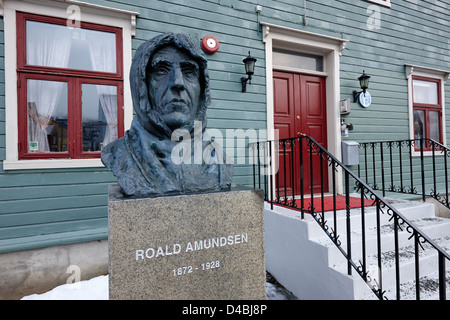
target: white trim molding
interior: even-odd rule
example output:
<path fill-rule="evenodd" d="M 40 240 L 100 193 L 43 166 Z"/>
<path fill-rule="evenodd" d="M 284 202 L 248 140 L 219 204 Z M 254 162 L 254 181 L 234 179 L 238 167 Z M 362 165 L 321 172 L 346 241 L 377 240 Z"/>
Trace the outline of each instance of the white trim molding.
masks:
<path fill-rule="evenodd" d="M 366 1 L 374 3 L 388 7 L 391 7 L 391 3 L 390 0 L 368 0 Z"/>
<path fill-rule="evenodd" d="M 413 75 L 422 75 L 426 77 L 437 78 L 441 79 L 441 77 L 444 81 L 444 82 L 448 80 L 450 77 L 450 71 L 441 70 L 441 69 L 430 68 L 422 66 L 406 64 L 405 65 L 406 78 L 408 79 Z"/>
<path fill-rule="evenodd" d="M 136 29 L 136 16 L 140 14 L 138 12 L 120 9 L 104 6 L 88 3 L 83 1 L 73 0 L 59 0 L 70 4 L 77 5 L 81 7 L 90 8 L 102 11 L 103 12 L 108 12 L 112 14 L 124 15 L 125 17 L 129 17 L 130 21 L 131 31 L 131 35 L 135 37 Z"/>
<path fill-rule="evenodd" d="M 410 139 L 414 139 L 414 124 L 413 103 L 412 76 L 419 76 L 427 78 L 436 79 L 440 80 L 441 88 L 440 89 L 441 94 L 442 116 L 442 139 L 443 145 L 447 145 L 446 133 L 445 104 L 445 85 L 446 81 L 450 78 L 450 71 L 409 64 L 405 64 L 405 75 L 408 82 L 408 102 L 409 124 L 409 135 Z M 431 151 L 426 151 L 423 155 L 432 155 Z M 421 154 L 413 150 L 413 155 L 417 156 Z"/>
<path fill-rule="evenodd" d="M 267 120 L 268 140 L 274 140 L 274 104 L 273 81 L 273 69 L 281 66 L 273 66 L 273 48 L 280 48 L 323 56 L 324 60 L 324 71 L 320 74 L 326 77 L 327 132 L 327 139 L 328 149 L 336 158 L 341 159 L 340 107 L 339 109 L 340 93 L 340 58 L 348 40 L 314 33 L 263 22 L 259 22 L 262 26 L 262 40 L 265 44 L 266 82 Z M 341 173 L 339 172 L 336 178 L 339 193 L 342 193 L 342 184 Z M 297 70 L 303 73 L 312 73 L 310 72 Z"/>
<path fill-rule="evenodd" d="M 132 37 L 135 31 L 135 23 L 138 12 L 124 10 L 91 4 L 75 0 L 0 0 L 0 12 L 3 16 L 4 23 L 5 81 L 5 110 L 6 158 L 3 162 L 3 170 L 9 170 L 30 169 L 90 167 L 102 167 L 101 159 L 82 159 L 18 160 L 18 153 L 17 74 L 16 70 L 17 64 L 17 50 L 16 15 L 17 11 L 68 19 L 72 13 L 69 8 L 72 4 L 80 7 L 80 21 L 118 27 L 122 29 L 123 49 L 124 123 L 125 131 L 130 127 L 133 116 L 133 108 L 128 74 L 130 69 L 132 58 Z"/>

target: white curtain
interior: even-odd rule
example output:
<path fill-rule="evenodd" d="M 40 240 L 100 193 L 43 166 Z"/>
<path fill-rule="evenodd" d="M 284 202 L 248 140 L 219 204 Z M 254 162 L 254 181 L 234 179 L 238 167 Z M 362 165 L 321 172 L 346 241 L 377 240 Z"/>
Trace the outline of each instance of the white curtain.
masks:
<path fill-rule="evenodd" d="M 424 111 L 422 110 L 414 110 L 414 131 L 415 139 L 421 139 L 425 138 L 425 132 Z"/>
<path fill-rule="evenodd" d="M 86 38 L 88 41 L 92 66 L 94 71 L 111 72 L 116 72 L 116 52 L 115 35 L 111 33 L 100 32 L 96 31 L 91 31 L 86 33 Z M 97 85 L 97 90 L 99 97 L 101 106 L 107 122 L 107 129 L 102 144 L 105 146 L 118 137 L 117 121 L 117 86 Z"/>
<path fill-rule="evenodd" d="M 42 152 L 46 152 L 50 151 L 48 140 L 47 136 L 51 133 L 51 128 L 49 124 L 53 116 L 63 88 L 68 86 L 63 82 L 40 80 L 27 80 L 27 87 L 28 125 L 28 142 L 37 142 L 36 151 Z M 71 44 L 71 30 L 68 28 L 33 22 L 28 22 L 27 29 L 27 63 L 31 65 L 48 66 L 66 68 L 69 60 Z"/>
<path fill-rule="evenodd" d="M 436 82 L 427 81 L 414 79 L 413 82 L 413 99 L 414 103 L 434 104 L 438 104 L 438 87 Z"/>
<path fill-rule="evenodd" d="M 107 122 L 107 127 L 104 138 L 103 142 L 103 146 L 105 146 L 118 138 L 117 117 L 117 89 L 115 86 L 97 85 L 97 89 L 99 96 L 101 106 Z"/>

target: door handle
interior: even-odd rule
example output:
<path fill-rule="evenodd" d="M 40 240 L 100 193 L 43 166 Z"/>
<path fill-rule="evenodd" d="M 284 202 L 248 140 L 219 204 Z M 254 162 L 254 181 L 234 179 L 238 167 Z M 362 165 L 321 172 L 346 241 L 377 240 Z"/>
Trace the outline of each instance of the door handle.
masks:
<path fill-rule="evenodd" d="M 300 116 L 296 116 L 297 119 L 300 120 Z"/>

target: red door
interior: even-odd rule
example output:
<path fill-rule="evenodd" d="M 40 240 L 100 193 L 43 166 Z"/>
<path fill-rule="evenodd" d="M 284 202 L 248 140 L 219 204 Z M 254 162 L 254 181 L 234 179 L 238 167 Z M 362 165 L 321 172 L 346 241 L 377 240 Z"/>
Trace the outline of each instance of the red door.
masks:
<path fill-rule="evenodd" d="M 292 138 L 298 137 L 304 134 L 313 138 L 326 149 L 327 147 L 326 110 L 326 98 L 325 77 L 313 76 L 287 72 L 273 71 L 274 85 L 274 128 L 279 130 L 279 139 Z M 296 140 L 294 148 L 288 144 L 279 144 L 279 167 L 275 183 L 280 197 L 296 195 L 300 195 L 300 158 L 299 141 Z M 324 176 L 320 177 L 321 161 L 317 153 L 313 152 L 312 157 L 313 194 L 320 192 L 323 183 L 324 192 L 328 192 L 328 166 L 326 161 L 322 162 Z M 307 140 L 302 138 L 303 178 L 303 187 L 304 193 L 311 193 L 311 174 L 310 149 L 307 145 Z"/>

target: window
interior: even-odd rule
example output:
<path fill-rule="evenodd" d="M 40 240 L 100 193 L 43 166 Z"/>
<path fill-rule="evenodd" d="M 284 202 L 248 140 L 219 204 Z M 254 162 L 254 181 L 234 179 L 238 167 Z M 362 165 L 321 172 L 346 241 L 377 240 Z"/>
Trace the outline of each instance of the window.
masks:
<path fill-rule="evenodd" d="M 17 77 L 18 107 L 18 159 L 43 159 L 66 158 L 73 159 L 98 158 L 103 147 L 124 134 L 123 100 L 122 33 L 120 28 L 81 22 L 80 28 L 70 28 L 65 24 L 68 20 L 17 12 Z"/>
<path fill-rule="evenodd" d="M 441 94 L 440 90 L 441 86 L 439 79 L 436 79 L 412 76 L 412 90 L 414 129 L 414 139 L 432 139 L 441 143 L 443 142 L 442 135 L 442 111 Z"/>
<path fill-rule="evenodd" d="M 290 67 L 300 69 L 316 71 L 323 72 L 324 70 L 323 56 L 316 55 L 297 52 L 290 51 L 282 49 L 275 48 L 273 51 L 273 64 L 275 67 L 278 66 Z"/>
<path fill-rule="evenodd" d="M 446 113 L 445 108 L 446 104 L 445 99 L 446 83 L 450 76 L 450 71 L 409 64 L 405 64 L 405 72 L 408 85 L 408 101 L 409 123 L 409 135 L 410 139 L 432 139 L 444 145 L 445 146 L 447 141 L 446 122 L 445 115 Z M 424 146 L 425 155 L 432 155 L 431 149 L 427 143 Z M 420 155 L 420 145 L 416 145 L 412 151 L 415 156 Z"/>

